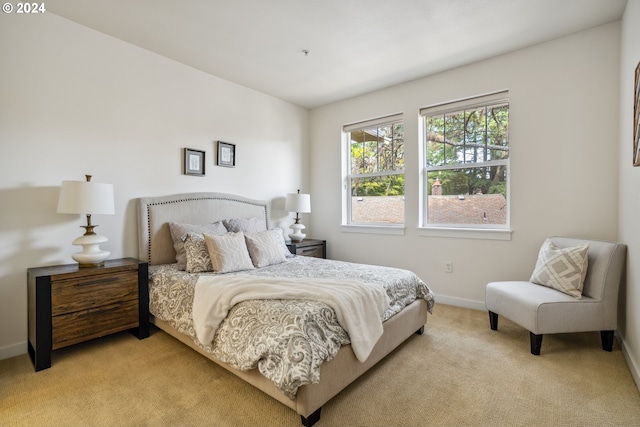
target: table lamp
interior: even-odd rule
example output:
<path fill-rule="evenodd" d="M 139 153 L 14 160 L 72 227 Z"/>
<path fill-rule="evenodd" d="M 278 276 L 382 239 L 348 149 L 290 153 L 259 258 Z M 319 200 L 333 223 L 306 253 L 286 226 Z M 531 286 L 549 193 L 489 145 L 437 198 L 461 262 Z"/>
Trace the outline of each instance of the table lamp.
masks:
<path fill-rule="evenodd" d="M 303 241 L 306 236 L 302 231 L 306 227 L 300 223 L 299 213 L 307 213 L 311 212 L 310 203 L 310 194 L 301 194 L 299 189 L 296 193 L 291 193 L 287 194 L 285 205 L 285 210 L 287 211 L 296 213 L 295 223 L 289 227 L 295 232 L 289 235 L 292 242 L 298 243 Z"/>
<path fill-rule="evenodd" d="M 91 182 L 91 175 L 86 175 L 86 181 L 63 181 L 61 186 L 57 209 L 57 213 L 70 214 L 85 214 L 87 219 L 87 226 L 82 226 L 86 230 L 85 234 L 75 239 L 72 244 L 82 246 L 82 252 L 73 254 L 72 258 L 78 262 L 80 268 L 104 266 L 104 261 L 111 253 L 100 249 L 99 245 L 108 241 L 106 237 L 96 234 L 93 229 L 98 226 L 91 223 L 91 214 L 114 214 L 114 197 L 112 184 L 97 183 Z"/>

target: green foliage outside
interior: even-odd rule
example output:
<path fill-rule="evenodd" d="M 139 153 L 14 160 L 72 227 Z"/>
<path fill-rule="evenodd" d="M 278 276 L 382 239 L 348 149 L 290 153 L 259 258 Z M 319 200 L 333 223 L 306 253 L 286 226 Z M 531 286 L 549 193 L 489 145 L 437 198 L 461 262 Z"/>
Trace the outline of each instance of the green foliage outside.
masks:
<path fill-rule="evenodd" d="M 403 123 L 395 123 L 389 125 L 356 131 L 351 133 L 351 173 L 355 175 L 383 173 L 389 173 L 389 175 L 356 178 L 352 179 L 352 188 L 351 195 L 356 196 L 393 196 L 404 195 L 404 144 Z"/>
<path fill-rule="evenodd" d="M 426 161 L 429 166 L 435 167 L 442 166 L 451 168 L 429 172 L 427 179 L 429 195 L 434 181 L 437 177 L 442 185 L 442 195 L 452 195 L 480 193 L 485 194 L 501 194 L 506 197 L 506 169 L 504 165 L 482 166 L 484 162 L 509 158 L 509 137 L 508 133 L 509 113 L 509 104 L 497 104 L 484 107 L 427 117 L 425 121 L 425 130 L 427 138 Z M 403 122 L 355 131 L 351 133 L 351 153 L 350 166 L 352 175 L 383 174 L 388 172 L 388 175 L 353 178 L 351 192 L 352 196 L 395 196 L 404 195 L 404 143 Z"/>
<path fill-rule="evenodd" d="M 508 135 L 509 107 L 507 103 L 449 113 L 437 116 L 426 117 L 426 132 L 428 139 L 426 153 L 428 166 L 449 166 L 453 168 L 429 172 L 428 178 L 429 194 L 432 194 L 431 190 L 434 180 L 438 178 L 442 186 L 442 195 L 452 195 L 480 193 L 485 194 L 501 194 L 506 197 L 506 170 L 504 165 L 490 166 L 481 166 L 485 162 L 509 158 L 509 142 Z"/>
<path fill-rule="evenodd" d="M 371 178 L 357 178 L 352 181 L 352 196 L 395 196 L 404 195 L 404 174 L 399 175 Z"/>

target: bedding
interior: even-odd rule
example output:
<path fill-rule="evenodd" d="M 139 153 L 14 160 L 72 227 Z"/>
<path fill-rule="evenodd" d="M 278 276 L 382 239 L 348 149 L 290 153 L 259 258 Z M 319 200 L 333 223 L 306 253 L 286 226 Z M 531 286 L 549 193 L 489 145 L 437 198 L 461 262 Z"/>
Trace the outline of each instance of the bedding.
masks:
<path fill-rule="evenodd" d="M 205 344 L 211 341 L 219 325 L 223 321 L 231 307 L 240 302 L 252 300 L 270 300 L 275 299 L 320 301 L 328 305 L 335 311 L 338 322 L 349 335 L 354 353 L 359 361 L 365 361 L 383 332 L 381 316 L 388 306 L 389 302 L 383 287 L 350 280 L 338 279 L 331 280 L 302 278 L 291 279 L 287 278 L 270 278 L 245 275 L 219 277 L 200 277 L 196 283 L 195 288 L 192 313 L 197 336 L 200 342 Z"/>
<path fill-rule="evenodd" d="M 177 264 L 150 265 L 150 310 L 153 315 L 169 324 L 181 333 L 189 336 L 198 347 L 236 369 L 244 371 L 256 368 L 290 399 L 294 399 L 300 386 L 320 382 L 320 364 L 334 358 L 341 346 L 351 342 L 349 335 L 341 325 L 334 308 L 322 301 L 292 298 L 266 299 L 251 299 L 234 305 L 216 329 L 212 342 L 200 343 L 193 317 L 193 308 L 196 285 L 200 277 L 215 284 L 215 279 L 233 277 L 272 281 L 279 279 L 284 283 L 297 279 L 310 283 L 338 278 L 376 286 L 386 294 L 388 305 L 379 318 L 383 323 L 417 299 L 426 299 L 428 312 L 432 310 L 434 302 L 433 294 L 422 280 L 408 270 L 297 256 L 268 266 L 219 275 L 211 272 L 195 274 L 180 270 Z"/>

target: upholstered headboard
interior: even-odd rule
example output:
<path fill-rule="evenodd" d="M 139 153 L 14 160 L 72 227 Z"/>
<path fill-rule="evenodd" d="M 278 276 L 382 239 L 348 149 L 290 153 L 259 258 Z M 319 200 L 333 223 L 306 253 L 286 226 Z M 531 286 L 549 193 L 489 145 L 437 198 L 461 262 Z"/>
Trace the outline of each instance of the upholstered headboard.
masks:
<path fill-rule="evenodd" d="M 151 265 L 174 263 L 176 256 L 168 223 L 173 222 L 188 224 L 204 224 L 226 219 L 255 217 L 264 220 L 267 228 L 269 228 L 269 211 L 267 202 L 224 193 L 202 192 L 180 194 L 158 197 L 148 197 L 138 199 L 138 236 L 139 258 L 147 262 Z"/>

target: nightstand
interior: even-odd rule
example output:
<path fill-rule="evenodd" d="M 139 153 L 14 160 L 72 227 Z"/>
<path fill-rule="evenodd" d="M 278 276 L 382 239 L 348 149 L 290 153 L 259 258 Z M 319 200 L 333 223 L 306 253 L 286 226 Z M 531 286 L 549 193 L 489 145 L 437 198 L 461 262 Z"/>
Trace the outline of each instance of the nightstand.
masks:
<path fill-rule="evenodd" d="M 297 255 L 321 258 L 326 258 L 326 240 L 305 239 L 301 242 L 293 243 L 295 242 L 289 242 L 287 246 L 292 254 Z"/>
<path fill-rule="evenodd" d="M 36 371 L 51 367 L 51 351 L 113 333 L 129 329 L 139 340 L 149 336 L 148 264 L 132 258 L 119 259 L 107 260 L 103 267 L 80 268 L 75 264 L 53 266 L 28 269 L 28 351 Z"/>

